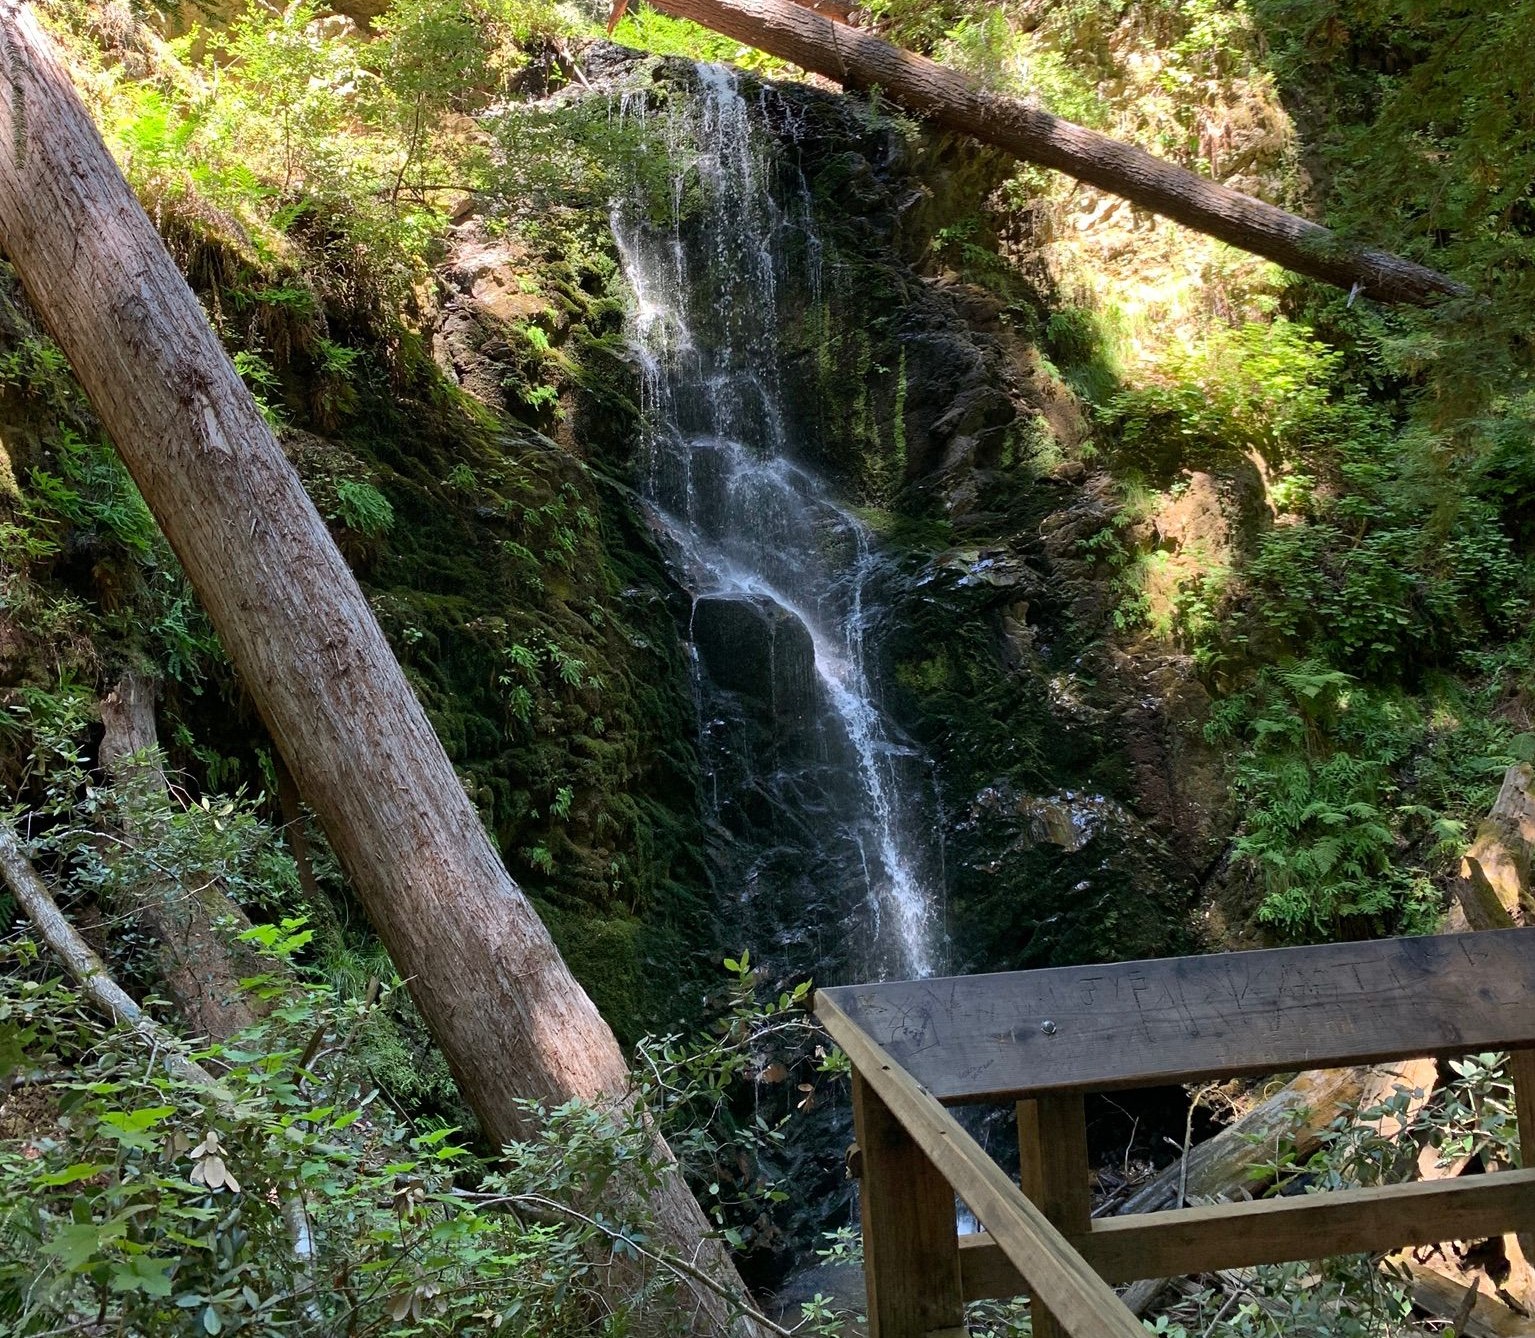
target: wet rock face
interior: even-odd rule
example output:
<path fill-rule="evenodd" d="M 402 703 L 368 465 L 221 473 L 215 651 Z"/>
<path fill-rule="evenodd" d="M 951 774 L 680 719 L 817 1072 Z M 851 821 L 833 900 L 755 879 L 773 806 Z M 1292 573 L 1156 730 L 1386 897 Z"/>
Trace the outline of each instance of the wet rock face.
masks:
<path fill-rule="evenodd" d="M 861 114 L 850 101 L 796 86 L 751 88 L 751 113 L 778 142 L 775 192 L 784 206 L 777 376 L 796 459 L 834 479 L 839 497 L 876 504 L 895 526 L 868 666 L 880 698 L 938 767 L 950 969 L 966 970 L 1152 954 L 1185 948 L 1186 911 L 1222 852 L 1231 820 L 1219 763 L 1198 735 L 1208 703 L 1190 664 L 1174 652 L 1116 647 L 1114 567 L 1104 558 L 1120 506 L 1112 481 L 1072 456 L 1090 433 L 1088 414 L 1039 353 L 1034 337 L 1050 307 L 1041 295 L 1001 296 L 951 273 L 928 271 L 934 231 L 977 214 L 997 164 L 942 136 L 916 137 Z M 692 644 L 702 687 L 706 846 L 726 935 L 785 972 L 844 979 L 855 929 L 843 892 L 862 878 L 856 840 L 838 835 L 849 740 L 816 725 L 810 639 L 801 621 L 766 597 L 706 597 L 677 604 L 680 635 Z M 467 219 L 444 276 L 446 299 L 436 353 L 464 387 L 516 413 L 526 367 L 515 337 L 519 325 L 549 320 L 527 306 L 514 277 L 519 261 Z M 1248 520 L 1233 480 L 1198 477 L 1135 540 L 1178 559 L 1224 549 Z M 577 398 L 565 434 L 622 468 L 624 452 Z M 587 72 L 598 86 L 635 74 L 634 57 L 600 45 L 588 53 Z M 653 77 L 685 91 L 696 76 L 678 63 L 660 62 Z M 816 236 L 795 212 L 809 198 Z M 715 486 L 705 460 L 693 485 Z"/>
<path fill-rule="evenodd" d="M 1210 703 L 1189 661 L 1167 649 L 1130 651 L 1115 645 L 1113 572 L 1098 562 L 1099 536 L 1112 532 L 1116 507 L 1106 480 L 1091 475 L 1077 480 L 1058 471 L 1015 486 L 1027 494 L 1022 504 L 1003 495 L 984 541 L 913 558 L 908 594 L 892 616 L 887 681 L 908 725 L 936 756 L 944 789 L 952 969 L 971 971 L 1166 954 L 1189 949 L 1187 914 L 1223 853 L 1233 818 L 1219 759 L 1199 735 Z"/>
<path fill-rule="evenodd" d="M 785 734 L 795 734 L 808 727 L 814 715 L 817 694 L 812 637 L 799 618 L 766 596 L 704 595 L 694 602 L 690 633 L 705 672 L 717 687 L 747 696 L 765 712 L 772 727 Z"/>
<path fill-rule="evenodd" d="M 801 346 L 787 350 L 820 463 L 844 480 L 848 492 L 881 501 L 916 531 L 891 587 L 879 650 L 884 699 L 936 763 L 942 800 L 949 951 L 947 970 L 980 970 L 1165 953 L 1189 949 L 1188 912 L 1223 853 L 1232 817 L 1219 760 L 1199 735 L 1209 704 L 1191 663 L 1168 647 L 1123 648 L 1115 623 L 1119 496 L 1112 480 L 1072 456 L 1091 434 L 1090 414 L 1054 373 L 1031 337 L 1049 311 L 1046 296 L 1005 298 L 949 273 L 923 274 L 925 242 L 936 228 L 980 211 L 987 163 L 954 168 L 957 152 L 940 141 L 902 149 L 844 128 L 838 149 L 795 142 L 827 243 L 821 306 L 807 296 Z M 1168 570 L 1221 558 L 1248 522 L 1246 493 L 1229 479 L 1193 478 L 1138 543 L 1166 551 Z"/>
<path fill-rule="evenodd" d="M 927 273 L 935 231 L 978 214 L 997 164 L 939 136 L 913 138 L 859 114 L 852 103 L 802 88 L 767 86 L 749 95 L 754 114 L 777 140 L 781 200 L 810 198 L 817 234 L 813 240 L 786 206 L 778 374 L 800 460 L 835 479 L 841 496 L 880 505 L 908 541 L 892 543 L 871 667 L 880 697 L 937 766 L 947 896 L 948 970 L 978 970 L 1182 951 L 1189 908 L 1223 850 L 1231 819 L 1219 762 L 1198 736 L 1208 702 L 1190 663 L 1169 650 L 1117 648 L 1115 570 L 1106 557 L 1120 505 L 1113 482 L 1072 456 L 1090 434 L 1089 414 L 1043 358 L 1033 337 L 1050 310 L 1044 295 L 1001 296 L 951 273 Z M 802 728 L 799 629 L 771 602 L 699 600 L 689 630 L 708 687 L 704 745 L 714 816 L 710 860 L 742 941 L 828 980 L 841 974 L 849 921 L 830 889 L 857 879 L 854 842 L 805 842 L 804 814 L 837 811 L 837 768 L 848 764 L 846 740 Z M 1245 521 L 1229 480 L 1193 479 L 1143 542 L 1194 558 L 1224 549 Z"/>

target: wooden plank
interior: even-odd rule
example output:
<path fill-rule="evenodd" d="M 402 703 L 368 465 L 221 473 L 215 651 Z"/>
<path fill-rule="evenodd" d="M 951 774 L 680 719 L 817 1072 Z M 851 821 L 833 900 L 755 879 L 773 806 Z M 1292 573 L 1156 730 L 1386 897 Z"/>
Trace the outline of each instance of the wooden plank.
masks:
<path fill-rule="evenodd" d="M 1535 1049 L 1512 1049 L 1509 1058 L 1509 1075 L 1513 1086 L 1521 1155 L 1521 1166 L 1535 1170 Z"/>
<path fill-rule="evenodd" d="M 818 992 L 941 1100 L 956 1102 L 1175 1083 L 1217 1076 L 1335 1067 L 1420 1055 L 1444 1056 L 1535 1044 L 1535 928 L 1520 929 L 832 988 Z"/>
<path fill-rule="evenodd" d="M 1535 1226 L 1535 1169 L 1443 1180 L 1194 1208 L 1096 1220 L 1090 1232 L 1070 1241 L 1108 1282 L 1121 1283 L 1145 1277 L 1165 1277 L 1354 1253 L 1371 1253 L 1448 1240 L 1473 1240 Z M 962 1278 L 967 1300 L 1018 1294 L 1019 1276 L 1009 1271 L 1003 1251 L 983 1236 L 968 1236 L 961 1241 Z"/>
<path fill-rule="evenodd" d="M 1079 1093 L 1021 1101 L 1016 1105 L 1020 1159 L 1020 1184 L 1026 1196 L 1068 1237 L 1086 1232 L 1090 1227 L 1091 1203 L 1088 1182 L 1089 1169 L 1084 1106 Z M 1043 1304 L 1036 1303 L 1033 1308 L 1033 1338 L 1065 1338 L 1065 1332 Z"/>
<path fill-rule="evenodd" d="M 962 1235 L 959 1239 L 962 1289 L 966 1302 L 1031 1296 L 1031 1289 L 1018 1270 L 1007 1257 L 989 1233 L 983 1232 Z M 1086 1242 L 1079 1237 L 1070 1243 L 1087 1259 Z"/>
<path fill-rule="evenodd" d="M 965 1311 L 961 1294 L 954 1191 L 867 1083 L 856 1071 L 853 1080 L 853 1109 L 863 1171 L 860 1189 L 870 1338 L 922 1338 L 934 1331 L 961 1327 Z"/>
<path fill-rule="evenodd" d="M 854 1067 L 953 1187 L 1017 1271 L 1029 1278 L 1033 1289 L 1073 1338 L 1144 1338 L 1144 1330 L 1107 1285 L 942 1106 L 821 992 L 817 995 L 815 1012 L 834 1040 L 849 1055 Z M 872 1178 L 866 1162 L 865 1185 Z"/>
<path fill-rule="evenodd" d="M 1102 1221 L 1091 1232 L 1093 1262 L 1110 1281 L 1130 1281 L 1140 1277 L 1200 1273 L 1273 1262 L 1382 1251 L 1449 1240 L 1473 1240 L 1535 1225 L 1535 1171 L 1520 1171 L 1192 1208 Z"/>

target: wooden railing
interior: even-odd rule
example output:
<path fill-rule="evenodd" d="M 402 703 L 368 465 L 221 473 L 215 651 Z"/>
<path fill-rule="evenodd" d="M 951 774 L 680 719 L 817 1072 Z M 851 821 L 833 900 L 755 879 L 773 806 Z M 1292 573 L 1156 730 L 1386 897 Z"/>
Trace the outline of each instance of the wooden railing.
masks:
<path fill-rule="evenodd" d="M 962 1338 L 966 1301 L 1031 1294 L 1036 1338 L 1127 1338 L 1145 1333 L 1110 1283 L 1535 1230 L 1535 1169 L 1092 1220 L 1083 1100 L 1087 1092 L 1418 1057 L 1510 1049 L 1521 1138 L 1535 1146 L 1535 929 L 1514 930 L 823 989 L 815 995 L 815 1014 L 852 1061 L 871 1338 Z M 1016 1101 L 1022 1184 L 1016 1186 L 949 1113 L 948 1104 Z M 955 1221 L 956 1194 L 984 1229 L 960 1238 Z"/>

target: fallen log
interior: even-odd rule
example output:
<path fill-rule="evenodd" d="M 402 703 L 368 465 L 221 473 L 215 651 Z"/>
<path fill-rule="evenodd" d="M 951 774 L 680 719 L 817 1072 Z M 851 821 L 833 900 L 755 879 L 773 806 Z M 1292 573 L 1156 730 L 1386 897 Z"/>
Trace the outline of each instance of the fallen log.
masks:
<path fill-rule="evenodd" d="M 0 883 L 7 887 L 35 930 L 85 996 L 108 1019 L 129 1029 L 145 1042 L 170 1077 L 219 1092 L 221 1100 L 232 1103 L 233 1098 L 209 1072 L 186 1054 L 183 1044 L 144 1011 L 112 978 L 102 961 L 63 914 L 52 895 L 27 858 L 8 823 L 0 822 Z"/>
<path fill-rule="evenodd" d="M 63 914 L 49 889 L 26 857 L 9 824 L 0 821 L 0 883 L 8 888 L 40 937 L 84 995 L 106 1018 L 130 1030 L 152 1053 L 170 1077 L 208 1091 L 215 1102 L 228 1112 L 238 1105 L 233 1094 L 216 1076 L 188 1055 L 181 1039 L 148 1015 L 108 972 L 103 962 Z M 313 1285 L 314 1235 L 311 1219 L 301 1193 L 291 1185 L 282 1187 L 280 1210 L 299 1272 L 297 1294 L 306 1294 Z"/>
<path fill-rule="evenodd" d="M 942 127 L 990 143 L 1019 158 L 1054 169 L 1298 273 L 1388 302 L 1425 305 L 1450 297 L 1468 297 L 1469 289 L 1451 278 L 1388 252 L 1351 243 L 1323 226 L 1208 179 L 1147 152 L 1009 97 L 981 90 L 960 73 L 788 0 L 651 0 L 663 12 L 692 21 L 850 87 L 878 89 L 883 98 Z"/>
<path fill-rule="evenodd" d="M 1434 1060 L 1303 1072 L 1228 1127 L 1191 1149 L 1186 1158 L 1169 1166 L 1125 1198 L 1115 1211 L 1120 1214 L 1148 1212 L 1180 1207 L 1180 1196 L 1188 1203 L 1239 1196 L 1263 1188 L 1264 1180 L 1254 1177 L 1254 1168 L 1263 1165 L 1265 1152 L 1277 1157 L 1282 1148 L 1303 1157 L 1316 1149 L 1322 1135 L 1345 1108 L 1367 1108 L 1385 1099 L 1399 1086 L 1411 1091 L 1433 1081 Z"/>

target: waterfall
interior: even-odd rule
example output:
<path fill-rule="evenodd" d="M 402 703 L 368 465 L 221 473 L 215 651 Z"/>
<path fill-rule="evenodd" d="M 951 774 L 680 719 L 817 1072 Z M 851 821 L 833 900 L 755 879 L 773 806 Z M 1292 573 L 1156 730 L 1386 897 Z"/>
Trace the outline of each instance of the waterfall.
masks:
<path fill-rule="evenodd" d="M 637 193 L 614 204 L 611 223 L 633 299 L 632 335 L 641 368 L 645 429 L 639 490 L 694 602 L 692 639 L 702 678 L 705 756 L 719 794 L 722 773 L 745 767 L 739 788 L 795 809 L 776 824 L 748 881 L 755 897 L 787 895 L 777 870 L 798 868 L 804 896 L 825 897 L 827 880 L 853 884 L 829 890 L 860 949 L 841 953 L 843 969 L 855 975 L 929 975 L 939 963 L 938 892 L 941 876 L 925 761 L 889 722 L 878 701 L 869 643 L 880 611 L 873 590 L 888 564 L 868 526 L 805 462 L 780 366 L 782 314 L 790 294 L 819 301 L 821 247 L 803 189 L 781 205 L 774 188 L 784 176 L 733 71 L 700 64 L 697 96 L 663 114 L 660 128 L 673 170 L 669 200 L 660 203 Z M 763 701 L 771 718 L 756 749 L 741 745 L 711 713 L 709 692 L 745 693 Z M 651 115 L 632 94 L 616 108 L 621 117 Z M 788 238 L 794 238 L 797 265 L 784 262 Z M 784 847 L 796 844 L 807 863 L 796 864 Z"/>

